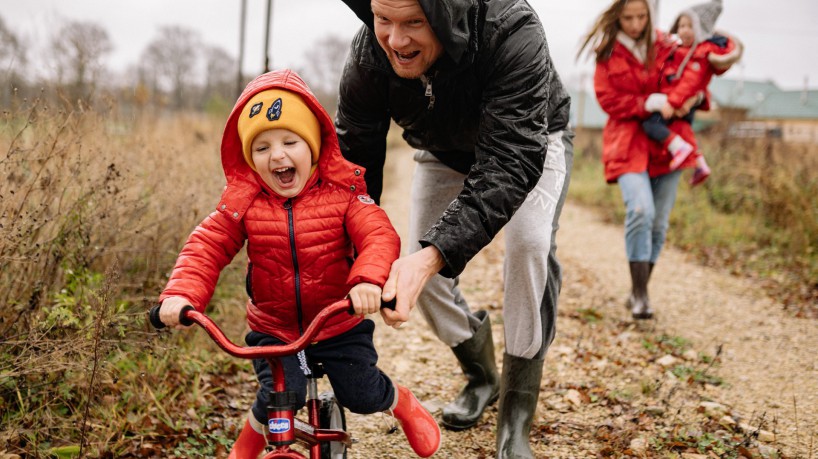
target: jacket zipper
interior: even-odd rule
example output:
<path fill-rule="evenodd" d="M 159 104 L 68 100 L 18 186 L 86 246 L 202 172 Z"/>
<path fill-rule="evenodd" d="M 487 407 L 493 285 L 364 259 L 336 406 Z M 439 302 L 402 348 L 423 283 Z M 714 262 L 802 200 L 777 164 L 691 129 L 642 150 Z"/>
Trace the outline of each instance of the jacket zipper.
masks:
<path fill-rule="evenodd" d="M 288 221 L 288 229 L 290 248 L 294 271 L 295 291 L 296 309 L 298 321 L 299 332 L 299 336 L 303 335 L 303 316 L 301 300 L 300 287 L 301 283 L 300 278 L 300 273 L 297 256 L 296 249 L 294 229 L 293 208 L 293 201 L 291 197 L 285 201 L 283 208 L 287 211 Z"/>
<path fill-rule="evenodd" d="M 434 106 L 435 102 L 435 95 L 433 94 L 432 79 L 431 77 L 427 77 L 424 73 L 420 78 L 422 82 L 425 86 L 425 96 L 429 98 L 429 102 L 426 110 L 432 110 Z"/>

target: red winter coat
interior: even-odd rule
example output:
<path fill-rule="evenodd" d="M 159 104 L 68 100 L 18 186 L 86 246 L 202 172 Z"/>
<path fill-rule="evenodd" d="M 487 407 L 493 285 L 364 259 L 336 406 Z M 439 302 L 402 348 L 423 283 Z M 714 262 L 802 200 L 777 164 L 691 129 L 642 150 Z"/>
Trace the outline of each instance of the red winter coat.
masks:
<path fill-rule="evenodd" d="M 654 65 L 647 69 L 626 47 L 617 41 L 609 58 L 596 64 L 594 83 L 597 100 L 602 108 L 609 116 L 603 131 L 603 149 L 602 156 L 606 181 L 610 183 L 616 182 L 618 177 L 626 173 L 639 173 L 647 171 L 652 178 L 669 172 L 670 155 L 657 143 L 649 139 L 640 124 L 651 114 L 644 109 L 645 102 L 650 94 L 659 92 L 660 67 L 667 58 L 672 48 L 672 43 L 664 34 L 658 33 L 654 48 L 655 54 Z M 684 163 L 682 167 L 692 167 L 696 161 L 691 158 Z"/>
<path fill-rule="evenodd" d="M 246 239 L 248 259 L 247 285 L 251 298 L 247 305 L 247 319 L 252 330 L 272 335 L 288 342 L 294 341 L 324 307 L 346 296 L 353 285 L 363 282 L 384 286 L 392 263 L 399 255 L 399 238 L 385 213 L 367 195 L 362 168 L 343 159 L 331 119 L 298 75 L 290 71 L 274 71 L 258 77 L 244 90 L 227 121 L 221 145 L 222 162 L 227 184 L 217 209 L 195 229 L 184 246 L 160 301 L 170 296 L 186 297 L 197 310 L 203 311 L 211 298 L 220 272 L 242 248 Z M 299 93 L 318 118 L 322 131 L 321 150 L 316 171 L 298 196 L 288 199 L 275 195 L 245 161 L 237 128 L 237 120 L 245 103 L 258 92 L 274 88 L 285 89 Z M 329 321 L 316 339 L 321 340 L 343 333 L 362 321 L 360 317 L 339 315 Z M 358 256 L 352 261 L 355 248 Z"/>

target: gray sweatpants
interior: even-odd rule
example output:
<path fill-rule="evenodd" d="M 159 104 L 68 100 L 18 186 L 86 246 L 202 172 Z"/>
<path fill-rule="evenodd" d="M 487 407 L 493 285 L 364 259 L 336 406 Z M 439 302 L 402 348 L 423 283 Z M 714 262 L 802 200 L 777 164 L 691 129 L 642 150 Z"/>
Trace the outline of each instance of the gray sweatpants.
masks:
<path fill-rule="evenodd" d="M 559 217 L 567 193 L 573 156 L 572 134 L 558 132 L 548 136 L 548 149 L 542 177 L 523 204 L 505 226 L 504 295 L 503 315 L 506 353 L 523 358 L 542 358 L 554 337 L 558 296 L 561 285 L 561 270 L 556 255 L 556 235 Z M 461 191 L 466 176 L 446 166 L 427 151 L 418 150 L 415 154 L 416 167 L 413 179 L 409 229 L 410 251 L 420 250 L 418 241 L 439 218 Z M 453 347 L 471 338 L 481 321 L 471 311 L 458 286 L 459 278 L 449 279 L 436 274 L 427 284 L 418 301 L 418 307 L 433 332 L 448 346 Z"/>

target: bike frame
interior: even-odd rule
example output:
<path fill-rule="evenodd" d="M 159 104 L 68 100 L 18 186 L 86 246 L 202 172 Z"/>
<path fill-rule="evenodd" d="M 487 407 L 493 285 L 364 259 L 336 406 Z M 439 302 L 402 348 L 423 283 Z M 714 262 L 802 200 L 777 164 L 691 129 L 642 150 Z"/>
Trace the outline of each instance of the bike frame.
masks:
<path fill-rule="evenodd" d="M 289 447 L 297 441 L 308 447 L 310 459 L 320 459 L 321 444 L 328 442 L 342 442 L 348 447 L 352 444 L 351 438 L 346 431 L 334 429 L 321 429 L 319 423 L 319 405 L 316 378 L 308 378 L 307 396 L 308 422 L 304 422 L 296 418 L 294 406 L 288 403 L 273 407 L 268 407 L 268 423 L 266 437 L 269 445 L 274 445 L 274 450 L 264 455 L 262 459 L 308 459 L 302 454 Z M 277 394 L 287 394 L 283 366 L 280 359 L 285 356 L 294 355 L 306 348 L 329 318 L 341 313 L 349 313 L 353 311 L 349 300 L 345 299 L 332 304 L 320 312 L 298 340 L 285 345 L 273 346 L 244 347 L 235 344 L 228 339 L 212 319 L 192 308 L 186 308 L 180 316 L 200 326 L 222 350 L 235 357 L 245 359 L 266 359 L 273 373 L 274 385 L 271 400 Z"/>

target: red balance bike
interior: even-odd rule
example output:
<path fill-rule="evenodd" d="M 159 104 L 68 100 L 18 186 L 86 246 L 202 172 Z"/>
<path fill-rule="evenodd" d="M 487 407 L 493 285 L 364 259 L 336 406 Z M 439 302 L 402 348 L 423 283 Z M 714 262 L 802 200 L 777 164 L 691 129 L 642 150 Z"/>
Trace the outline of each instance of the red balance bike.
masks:
<path fill-rule="evenodd" d="M 346 299 L 332 304 L 320 312 L 298 340 L 286 345 L 249 347 L 238 346 L 228 339 L 212 319 L 190 307 L 184 308 L 180 314 L 180 323 L 187 325 L 196 324 L 203 328 L 218 346 L 232 356 L 244 359 L 266 359 L 272 371 L 274 384 L 268 407 L 268 431 L 265 437 L 273 450 L 264 455 L 262 459 L 308 459 L 290 446 L 297 442 L 309 450 L 309 459 L 346 459 L 346 450 L 352 443 L 350 435 L 346 431 L 344 409 L 337 401 L 331 392 L 317 393 L 317 380 L 324 376 L 320 365 L 310 365 L 311 375 L 307 376 L 307 398 L 308 422 L 295 418 L 295 392 L 286 390 L 283 366 L 280 358 L 297 354 L 308 346 L 328 319 L 340 313 L 355 314 L 350 301 Z M 150 322 L 157 330 L 166 327 L 159 319 L 159 306 L 154 306 L 150 312 Z M 381 306 L 394 309 L 394 301 Z"/>

